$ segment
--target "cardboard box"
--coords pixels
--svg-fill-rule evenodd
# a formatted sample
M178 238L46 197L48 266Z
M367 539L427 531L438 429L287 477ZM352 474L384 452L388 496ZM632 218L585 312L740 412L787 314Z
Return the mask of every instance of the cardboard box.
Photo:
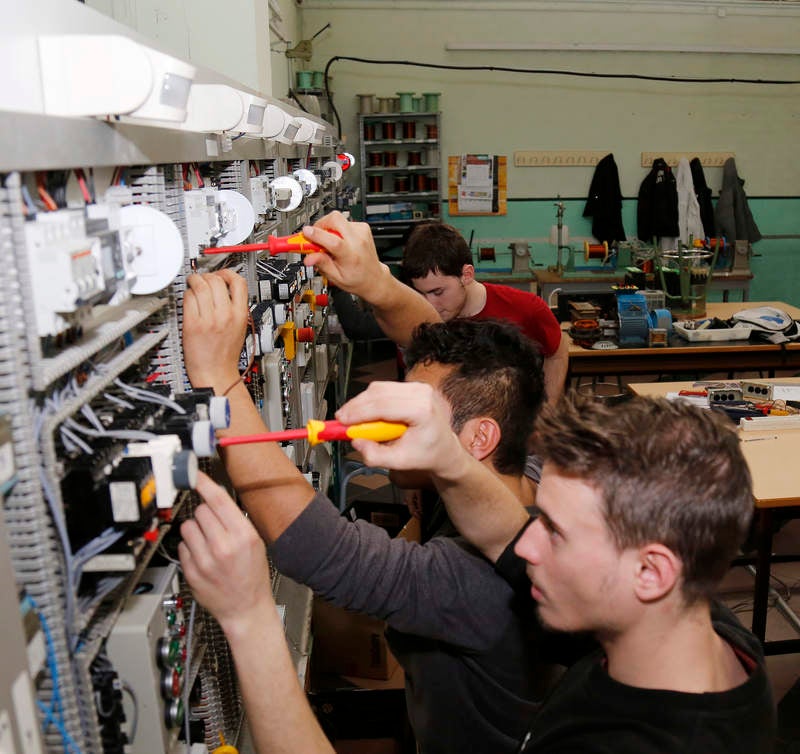
M387 680L399 665L390 651L384 635L385 622L377 619L336 607L315 597L312 616L312 629L314 637L313 652L313 661L316 671L381 680Z

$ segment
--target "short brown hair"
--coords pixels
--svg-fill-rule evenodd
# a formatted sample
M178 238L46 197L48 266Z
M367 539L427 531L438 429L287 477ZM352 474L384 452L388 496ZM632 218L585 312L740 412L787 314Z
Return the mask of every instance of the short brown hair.
M461 276L464 265L473 264L471 251L466 241L455 227L438 222L428 222L418 225L410 235L404 247L402 265L403 279L408 282L417 278L424 278L431 272L437 272L449 276Z
M605 520L617 546L621 549L658 541L679 556L683 565L682 593L687 604L711 597L746 535L753 510L751 477L740 448L740 441L729 420L712 411L697 408L686 403L639 397L613 407L572 393L555 408L545 408L540 415L536 434L537 452L563 474L587 482L600 491L603 499Z

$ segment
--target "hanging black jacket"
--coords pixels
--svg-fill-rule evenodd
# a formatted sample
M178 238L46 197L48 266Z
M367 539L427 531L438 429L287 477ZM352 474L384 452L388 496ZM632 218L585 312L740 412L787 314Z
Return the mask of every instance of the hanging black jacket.
M622 221L622 197L617 166L614 159L613 154L607 154L597 165L590 185L589 194L583 213L584 217L593 217L592 234L600 242L607 241L610 245L615 242L627 240Z
M719 232L731 243L738 239L754 243L762 238L760 231L751 213L743 186L744 180L739 178L734 158L728 158L723 167L723 175L722 186L716 210L716 225Z
M708 239L716 236L715 225L714 210L711 199L712 195L712 191L707 185L702 165L700 159L696 157L690 161L690 166L694 190L700 209L700 213L705 235Z
M641 183L638 196L637 219L637 236L641 241L650 242L655 238L679 236L678 199L676 180L672 170L662 158L657 158L653 163L651 170Z

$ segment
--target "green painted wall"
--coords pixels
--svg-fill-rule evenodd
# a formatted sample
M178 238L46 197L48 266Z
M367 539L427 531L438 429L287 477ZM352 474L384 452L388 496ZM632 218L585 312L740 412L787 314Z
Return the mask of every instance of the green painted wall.
M750 300L778 300L800 306L800 198L749 198L749 204L763 235L796 235L793 239L764 239L754 245L754 255L751 266L755 276L751 286ZM443 220L457 227L468 240L473 233L473 251L477 250L480 239L542 238L542 241L532 243L534 263L545 267L556 262L556 250L546 239L556 221L554 200L524 200L508 202L508 215L496 217L450 217L444 207ZM565 222L572 238L591 235L591 221L581 217L585 199L566 199L565 203ZM506 244L496 244L496 263L479 263L479 267L487 270L511 269L511 257ZM636 199L628 199L623 204L623 223L629 236L634 235L636 226ZM719 295L715 293L709 297L713 300L719 300Z

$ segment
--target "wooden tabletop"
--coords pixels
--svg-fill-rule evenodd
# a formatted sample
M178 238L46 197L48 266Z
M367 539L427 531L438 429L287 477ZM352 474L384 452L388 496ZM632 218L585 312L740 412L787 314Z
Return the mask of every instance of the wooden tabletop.
M765 508L799 506L800 502L800 480L796 468L797 460L800 456L800 429L770 429L761 431L739 432L743 453L751 473L756 507ZM630 383L629 389L637 395L656 397L664 397L668 394L691 388L693 383L689 382ZM757 381L764 382L800 384L800 378L782 378Z

